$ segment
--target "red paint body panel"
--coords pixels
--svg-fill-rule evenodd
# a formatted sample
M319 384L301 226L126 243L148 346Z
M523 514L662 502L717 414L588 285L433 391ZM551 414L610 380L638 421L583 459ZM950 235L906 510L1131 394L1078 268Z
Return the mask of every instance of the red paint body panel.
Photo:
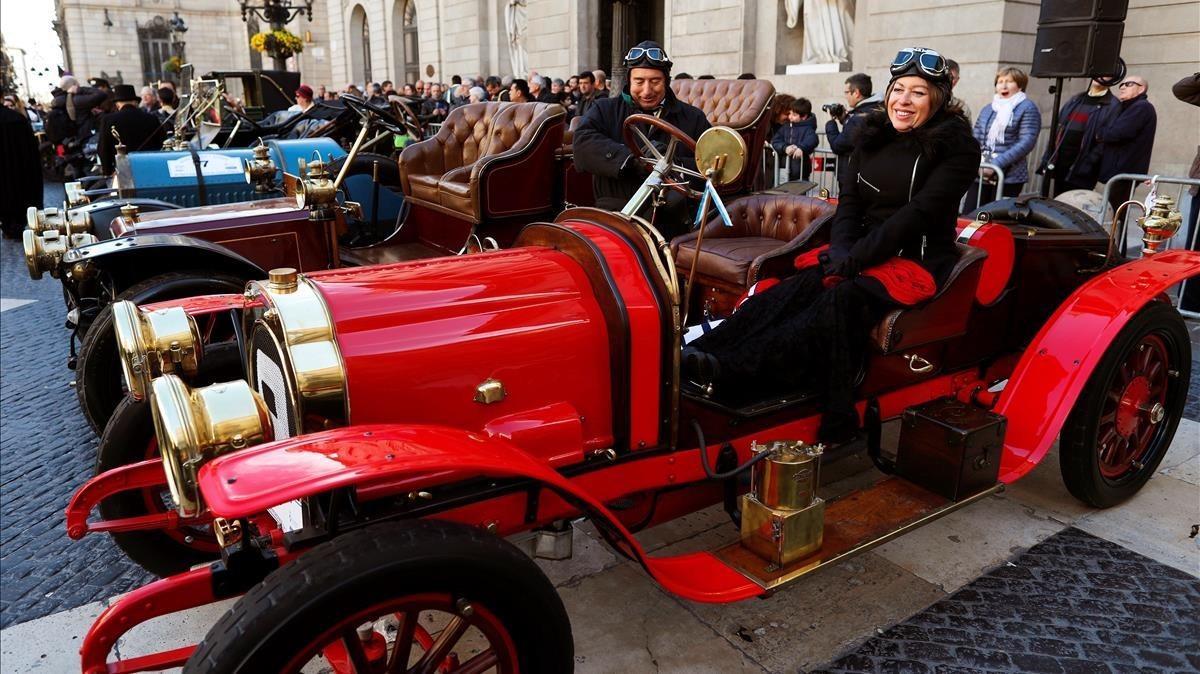
M177 307L183 308L188 315L197 316L231 310L241 310L246 308L246 298L241 294L214 294L169 300L139 305L140 309L146 312Z
M187 209L183 216L169 210L139 216L137 223L131 223L122 216L113 221L113 237L143 234L182 234L219 244L253 261L264 269L287 266L307 271L329 268L331 259L337 264L337 256L332 251L326 224L309 222L307 210L298 209L292 197L249 202L208 206Z
M662 370L662 316L654 296L639 265L636 251L612 231L587 222L566 222L558 224L578 231L587 236L603 255L624 302L628 316L630 335L630 448L651 447L658 445L661 393L663 385L668 385L669 377Z
M316 274L310 277L323 295L334 321L348 381L351 424L428 423L478 431L495 420L565 402L581 416L583 447L526 447L542 457L612 445L611 377L606 327L586 276L574 261L559 252L541 248L522 249ZM477 386L490 378L501 380L508 396L499 403L485 405L472 400Z
M1200 274L1200 253L1182 250L1164 252L1128 263L1093 278L1076 290L1042 328L1022 356L994 410L1008 418L1008 425L1000 473L1001 481L1009 483L1024 475L1040 461L1051 446L1081 391L1108 347L1132 316L1170 286Z

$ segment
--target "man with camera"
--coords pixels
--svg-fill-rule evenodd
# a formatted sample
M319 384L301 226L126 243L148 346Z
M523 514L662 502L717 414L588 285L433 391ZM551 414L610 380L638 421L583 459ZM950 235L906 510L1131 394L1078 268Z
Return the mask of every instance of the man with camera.
M821 108L834 119L827 121L825 129L830 148L838 156L837 173L839 184L844 179L856 134L855 130L862 121L864 115L881 103L881 97L872 93L872 79L864 73L856 73L845 80L844 92L846 106L836 103L825 104ZM839 131L839 121L842 127Z

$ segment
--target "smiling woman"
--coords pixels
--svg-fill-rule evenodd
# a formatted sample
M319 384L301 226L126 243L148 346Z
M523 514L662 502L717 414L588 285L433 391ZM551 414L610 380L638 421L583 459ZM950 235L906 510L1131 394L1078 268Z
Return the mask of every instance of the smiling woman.
M820 441L835 444L852 439L858 425L853 392L869 329L891 310L928 300L942 286L960 255L955 243L957 205L978 167L979 146L971 136L969 124L950 95L949 71L943 58L932 49L902 49L892 64L885 111L869 113L850 158L832 227L831 246L804 254L795 263L801 272L746 300L732 317L685 348L683 366L693 380L710 383L718 395L737 397L750 388L790 390L807 378L819 382L825 403L819 433Z

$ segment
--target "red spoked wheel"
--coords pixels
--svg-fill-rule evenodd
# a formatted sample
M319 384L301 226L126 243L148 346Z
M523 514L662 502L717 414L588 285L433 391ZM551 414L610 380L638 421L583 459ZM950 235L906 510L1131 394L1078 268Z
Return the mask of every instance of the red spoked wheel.
M362 672L387 672L457 674L480 674L486 672L509 674L519 671L515 645L503 624L492 611L465 598L456 599L450 595L431 593L403 597L382 603L342 620L328 629L283 668L282 672L300 672L326 665L339 674L358 674ZM441 628L432 634L425 624Z
M154 575L164 577L185 571L197 564L216 560L221 555L211 525L137 531L111 532L114 542L133 561ZM97 474L119 467L159 456L149 403L126 397L117 406L98 444ZM165 512L173 507L166 486L117 493L101 502L98 509L105 520L130 518Z
M567 614L552 585L529 558L502 539L464 525L425 520L377 523L355 530L313 548L251 589L209 632L183 669L185 673L282 672L333 671L358 674L452 672L456 674L565 672L573 669L573 643Z
M1080 500L1098 507L1110 507L1128 498L1138 491L1153 474L1168 449L1176 431L1185 401L1191 368L1190 340L1181 316L1171 305L1161 302L1152 302L1135 315L1108 348L1075 405L1063 429L1060 441L1060 467L1067 489Z

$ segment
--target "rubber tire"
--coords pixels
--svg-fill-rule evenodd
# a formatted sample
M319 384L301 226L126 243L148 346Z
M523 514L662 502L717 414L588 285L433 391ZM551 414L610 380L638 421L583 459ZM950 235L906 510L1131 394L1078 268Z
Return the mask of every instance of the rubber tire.
M1191 367L1191 347L1188 332L1180 313L1168 303L1155 301L1145 307L1129 321L1106 351L1075 404L1060 434L1060 470L1067 489L1073 496L1094 507L1107 508L1118 504L1135 494L1152 476L1166 453L1177 429L1185 402ZM1163 338L1167 348L1170 368L1179 372L1178 376L1169 379L1164 423L1168 426L1153 438L1142 469L1114 484L1100 474L1096 443L1097 427L1104 399L1112 378L1131 350L1149 333L1157 333Z
M148 459L144 450L154 435L153 421L149 403L125 396L118 405L105 428L98 444L96 474ZM220 555L191 548L161 532L153 531L111 532L114 542L133 561L155 576L164 577L188 570L193 565L216 560ZM237 343L230 342L210 346L196 380L197 385L240 378L242 369ZM99 504L99 512L106 521L150 514L139 492L128 491L113 495Z
M273 573L243 596L209 631L183 669L185 674L232 674L236 672L278 672L303 644L309 644L329 625L327 618L363 609L383 599L421 592L442 592L479 601L501 619L517 648L521 674L559 673L573 671L573 642L568 614L554 588L534 562L505 540L464 525L428 520L375 523L318 546Z
M83 415L95 434L101 435L110 417L125 394L120 366L118 359L110 304L102 309L84 334L76 365L76 393ZM241 292L247 280L226 274L184 271L161 274L132 285L118 294L117 300L136 298L139 304L223 292ZM157 286L171 286L160 294L150 292ZM189 279L196 282L188 284L180 283Z

